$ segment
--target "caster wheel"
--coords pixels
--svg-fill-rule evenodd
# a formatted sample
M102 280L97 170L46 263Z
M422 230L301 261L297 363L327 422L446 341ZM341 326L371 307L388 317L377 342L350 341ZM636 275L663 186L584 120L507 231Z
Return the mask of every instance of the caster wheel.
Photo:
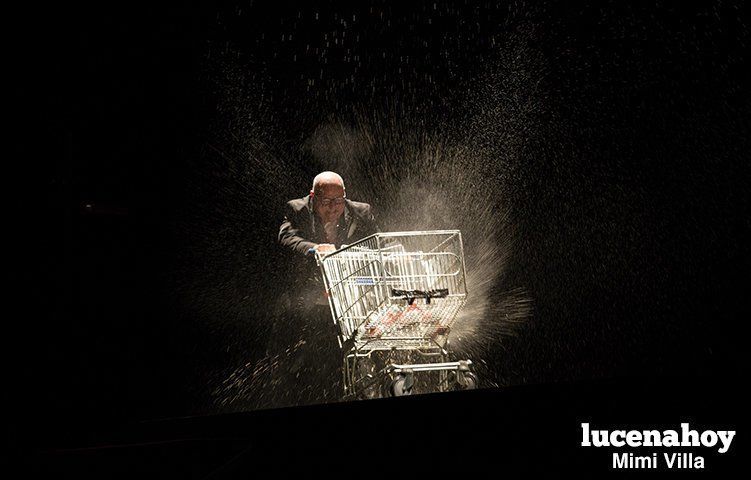
M368 374L361 382L361 385L358 385L358 391L356 397L359 400L367 400L377 398L381 395L380 389L378 383L374 379L373 375Z
M412 395L412 382L408 381L408 377L404 375L398 375L392 382L389 390L390 396L394 397Z
M478 382L478 378L474 373L470 372L458 372L456 379L455 390L473 390L477 388Z

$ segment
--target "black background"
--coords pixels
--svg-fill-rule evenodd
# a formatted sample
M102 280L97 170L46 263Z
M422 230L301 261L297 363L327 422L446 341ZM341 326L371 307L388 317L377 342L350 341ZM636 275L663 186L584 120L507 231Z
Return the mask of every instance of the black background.
M16 12L13 32L11 108L13 150L6 163L23 171L10 203L21 224L9 233L19 244L11 253L21 268L11 297L22 306L6 320L19 330L8 339L23 346L11 364L10 397L18 403L10 441L22 447L97 444L108 436L93 434L138 420L214 413L203 387L212 368L234 361L223 342L247 332L211 318L227 312L185 308L185 298L221 277L222 264L246 261L243 280L257 282L259 295L273 292L280 255L274 244L279 205L303 192L320 166L301 146L322 121L351 121L357 111L386 111L398 104L407 113L402 121L434 133L445 123L460 125L478 119L466 90L484 82L488 91L506 91L492 68L506 59L495 41L523 38L524 52L544 63L530 61L528 78L541 82L546 106L538 118L538 134L522 139L524 153L505 187L514 204L511 220L519 236L506 280L524 287L534 302L534 315L519 333L486 358L511 385L541 384L506 396L491 388L483 398L427 399L421 411L415 398L406 411L442 412L447 401L458 408L482 404L490 423L499 422L514 432L549 424L554 439L571 427L576 440L579 417L596 414L618 422L618 411L650 411L640 400L650 390L661 392L664 417L626 418L629 422L677 422L672 416L705 414L703 421L736 422L740 407L715 420L716 397L734 394L747 373L742 332L747 316L749 98L743 73L748 61L748 7L728 1L692 6L682 2L661 2L648 6L554 2L536 6L425 2L290 6L277 1L237 7L105 7ZM234 86L269 99L255 112L270 157L296 166L286 185L266 188L260 172L238 178L246 185L230 189L213 145L231 143L220 133L234 114L226 107L230 91L217 73L235 53L236 64L254 72L248 85L234 76ZM356 72L334 48L323 79L310 91L308 81L322 69L316 56L289 60L341 19L355 14L364 19L349 32L362 36L357 50L365 59ZM189 235L212 230L211 211L222 211L216 226L227 225L226 203L259 200L234 214L243 220L223 241L236 244L253 235L261 238L225 253L206 253ZM271 425L321 415L342 430L338 414L368 414L368 405L335 406L250 415L262 432ZM551 404L583 401L601 390L611 395L606 403L541 415L522 414L512 426L504 424L503 406L525 411L524 403L549 395ZM203 293L235 297L243 284ZM373 415L391 416L393 407L373 406ZM179 282L187 275L201 277L188 288ZM600 379L621 380L617 387L590 382ZM448 431L471 436L466 425ZM538 444L545 455L557 442ZM514 443L499 430L500 445ZM412 56L407 68L396 56ZM252 348L264 339L239 342ZM277 40L293 30L292 41ZM494 456L487 446L479 456Z

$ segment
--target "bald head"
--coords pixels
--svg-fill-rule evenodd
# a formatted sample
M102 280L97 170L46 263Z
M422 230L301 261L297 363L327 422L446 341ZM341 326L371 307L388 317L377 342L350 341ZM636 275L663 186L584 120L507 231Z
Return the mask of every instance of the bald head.
M316 192L321 188L329 186L339 186L344 190L344 183L342 177L338 174L334 172L330 171L325 171L320 173L314 178L313 182L312 191Z

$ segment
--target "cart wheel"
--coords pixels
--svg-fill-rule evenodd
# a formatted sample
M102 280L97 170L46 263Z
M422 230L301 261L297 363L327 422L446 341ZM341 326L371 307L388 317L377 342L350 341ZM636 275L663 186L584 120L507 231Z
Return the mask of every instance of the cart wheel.
M407 377L404 375L398 375L392 382L390 388L390 392L389 392L392 397L411 395L412 391L412 385L407 385Z
M457 372L455 390L473 390L477 388L478 382L478 378L474 373L470 372Z

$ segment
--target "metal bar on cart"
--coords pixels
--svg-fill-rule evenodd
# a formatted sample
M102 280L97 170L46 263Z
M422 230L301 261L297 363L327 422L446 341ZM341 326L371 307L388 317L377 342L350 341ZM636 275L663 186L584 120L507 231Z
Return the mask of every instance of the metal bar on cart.
M456 370L463 364L468 366L472 364L471 360L464 361L451 362L437 363L401 365L394 364L390 365L390 369L395 373L401 373L405 370L410 370L413 372L446 370Z
M457 232L452 235L448 237L442 242L437 245L428 252L428 253L432 253L439 248L450 241L451 240L455 238L458 233L459 232Z

